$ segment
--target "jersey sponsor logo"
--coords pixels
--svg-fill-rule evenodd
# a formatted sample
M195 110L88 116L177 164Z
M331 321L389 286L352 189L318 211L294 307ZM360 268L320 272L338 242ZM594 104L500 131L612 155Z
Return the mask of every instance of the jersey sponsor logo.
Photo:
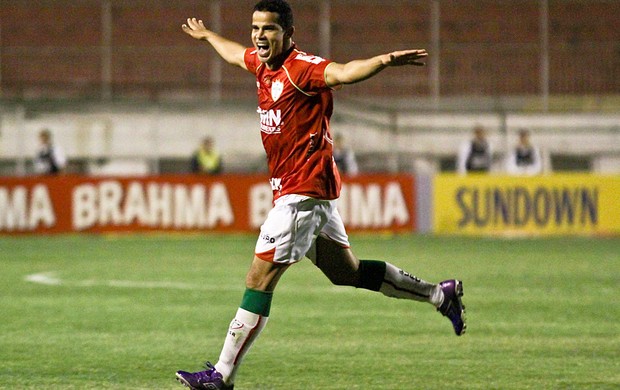
M260 121L261 131L268 134L280 134L282 121L281 114L281 110L272 110L274 109L265 110L258 107L257 111L260 117Z
M284 88L284 84L281 80L276 80L271 83L271 95L273 100L276 101L278 100L282 93Z
M281 178L270 178L270 182L272 190L275 191L279 191L282 189Z

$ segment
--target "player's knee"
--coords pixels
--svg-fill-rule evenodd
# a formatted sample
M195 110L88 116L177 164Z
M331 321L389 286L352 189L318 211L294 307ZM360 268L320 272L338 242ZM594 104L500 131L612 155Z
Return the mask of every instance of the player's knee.
M341 286L356 286L359 282L360 278L359 265L359 261L350 249L342 246L335 242L320 235L316 242L316 258L314 261L315 265L322 271L333 284Z
M358 276L353 274L354 275L348 274L350 275L344 275L328 276L329 280L335 285L340 286L349 286L356 287L359 282L358 283L359 278Z
M288 264L278 264L262 260L261 258L255 257L249 271L246 275L246 287L249 288L264 291L273 291L281 276L288 267Z
M326 261L317 263L317 265L333 285L344 286L355 286L359 283L360 277L359 267L357 267L353 264L340 264L329 261L329 259L322 259Z
M246 281L245 281L247 289L248 288L255 289L259 289L259 288L263 283L263 279L258 277L254 274L248 273L246 276Z

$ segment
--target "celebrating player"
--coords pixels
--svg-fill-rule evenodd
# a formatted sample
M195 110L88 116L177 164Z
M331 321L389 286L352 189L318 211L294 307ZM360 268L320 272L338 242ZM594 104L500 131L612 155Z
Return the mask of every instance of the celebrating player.
M464 307L460 298L463 293L461 281L452 279L436 284L429 283L384 261L359 260L352 252L344 226L336 206L340 191L340 177L332 156L333 145L329 124L333 108L332 89L370 78L389 66L424 65L422 61L427 55L426 50L403 50L345 63L338 63L300 51L292 40L294 31L292 10L285 0L262 0L255 5L252 17L252 48L246 48L207 29L201 20L190 18L182 27L183 31L195 39L207 41L225 61L253 73L257 81L261 137L267 156L274 198L274 206L260 230L252 263L246 277L246 289L239 307L227 333L219 359L215 365L207 364L207 370L193 373L179 370L176 375L180 382L193 389L233 389L236 372L244 356L267 323L273 292L281 276L289 266L307 257L336 285L352 286L380 292L387 296L432 303L440 313L449 318L457 335L465 333Z

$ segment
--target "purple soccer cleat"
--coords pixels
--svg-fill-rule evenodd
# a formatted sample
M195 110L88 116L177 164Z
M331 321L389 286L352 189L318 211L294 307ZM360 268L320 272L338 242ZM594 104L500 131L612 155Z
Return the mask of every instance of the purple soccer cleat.
M205 363L207 370L193 373L182 371L177 371L176 374L177 380L186 386L193 390L232 390L235 385L226 385L223 380L222 374L218 372L210 362Z
M439 283L444 295L444 301L437 309L441 314L449 318L452 323L455 332L458 337L466 332L466 326L465 307L460 299L463 295L463 286L461 280L447 280Z

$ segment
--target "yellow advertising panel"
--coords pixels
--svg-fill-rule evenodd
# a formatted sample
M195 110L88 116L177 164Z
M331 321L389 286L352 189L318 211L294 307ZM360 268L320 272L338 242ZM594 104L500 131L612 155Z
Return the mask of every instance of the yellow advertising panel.
M620 234L620 176L610 176L587 174L560 174L530 177L501 176L491 175L466 175L443 174L435 177L433 189L433 230L437 233L472 235L561 235Z

